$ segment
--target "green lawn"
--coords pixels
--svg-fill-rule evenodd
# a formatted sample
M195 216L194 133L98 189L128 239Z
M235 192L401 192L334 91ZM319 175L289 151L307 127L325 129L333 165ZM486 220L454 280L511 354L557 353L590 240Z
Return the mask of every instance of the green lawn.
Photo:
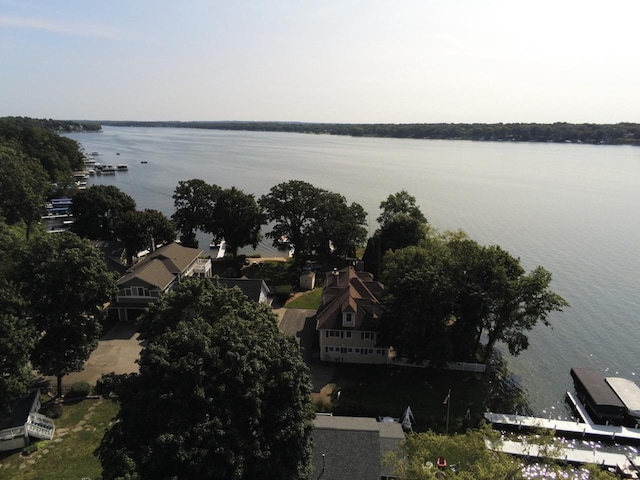
M496 384L501 384L505 381L490 373L484 375L447 370L379 365L336 364L334 382L337 386L334 395L332 412L337 415L346 415L376 417L381 416L400 417L409 405L415 418L414 430L444 433L447 426L447 411L449 410L449 433L462 433L468 428L477 426L482 419L485 411L494 407L499 411L515 411L515 405L522 400L517 390L513 392L506 388L495 388ZM447 404L443 403L450 389L451 393ZM336 395L339 389L340 397Z
M308 309L317 310L320 306L322 294L322 288L316 288L309 292L303 294L299 296L293 300L289 302L284 305L285 308Z
M87 399L71 405L63 405L63 415L55 420L56 432L53 441L39 441L37 450L25 458L20 451L0 456L0 479L22 480L35 479L60 480L89 478L95 479L100 477L102 471L99 460L92 454L100 442L104 433L118 410L118 404L109 400L91 400ZM64 434L66 428L68 433Z

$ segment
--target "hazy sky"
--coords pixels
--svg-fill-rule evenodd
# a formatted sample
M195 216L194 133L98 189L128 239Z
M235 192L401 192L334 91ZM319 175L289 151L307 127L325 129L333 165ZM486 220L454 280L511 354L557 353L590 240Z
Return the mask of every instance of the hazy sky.
M383 123L484 122L640 122L640 0L387 0L259 0L108 0L30 0L22 1L0 0L0 117L9 115L59 119L136 120L256 120Z

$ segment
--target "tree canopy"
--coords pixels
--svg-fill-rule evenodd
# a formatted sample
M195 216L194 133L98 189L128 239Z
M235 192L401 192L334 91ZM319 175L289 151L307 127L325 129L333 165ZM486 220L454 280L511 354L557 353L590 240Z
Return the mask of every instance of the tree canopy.
M62 376L82 369L85 362L97 345L101 330L101 322L106 314L105 304L116 294L115 278L107 269L104 259L99 251L74 234L66 232L54 235L38 236L29 243L21 274L23 283L29 286L30 318L40 334L32 356L32 362L35 368L45 375L55 375L58 379L58 394L60 390Z
M526 274L519 261L497 246L482 246L459 232L455 234L431 234L420 245L388 252L384 260L382 279L386 286L381 322L382 334L388 344L393 345L399 354L417 362L426 360L443 361L473 359L477 354L485 360L489 358L496 343L500 341L505 343L511 354L516 355L529 346L527 334L538 322L549 326L548 315L569 305L564 299L549 289L551 274L540 266ZM480 343L482 332L487 332L488 339L483 348Z
M531 478L559 478L572 479L611 480L617 478L615 474L602 469L600 465L590 464L578 467L552 461L541 461L534 463L527 463L515 457L487 448L486 441L500 443L500 432L495 431L488 425L483 424L477 429L469 430L463 434L449 436L436 434L430 431L425 433L409 434L402 443L399 450L388 455L384 460L388 464L395 467L396 477L408 480L435 480L443 478L457 480L517 480ZM541 435L528 435L525 441L530 445L540 445L542 451L561 453L563 447L552 437ZM446 466L443 470L437 469L437 461L440 456L446 459Z
M173 242L176 237L176 232L172 221L159 211L151 209L145 209L144 211L130 210L124 212L116 218L115 231L118 239L123 242L127 255L128 264L132 265L136 254L144 250L153 250L156 246Z
M308 375L295 342L280 332L272 312L262 305L250 302L236 289L227 289L204 279L186 279L172 293L165 296L140 318L140 330L149 345L142 351L139 374L128 376L115 385L121 407L116 422L106 434L97 452L103 466L103 479L185 478L238 479L270 478L301 479L307 476L313 413L310 407L310 387Z
M247 194L235 187L226 189L221 189L216 199L209 222L205 222L206 232L210 233L218 240L225 240L228 251L235 257L239 248L250 244L255 250L261 238L261 227L266 222L253 194Z
M380 276L380 266L384 253L390 250L395 250L410 246L418 245L429 233L429 228L426 218L416 203L416 199L405 190L390 195L380 204L381 214L377 219L380 226L369 240L363 258L365 269L376 277Z
M44 210L44 205L51 188L47 174L40 163L21 152L10 147L0 145L0 192L0 216L3 216L6 222L11 225L21 221L25 223L27 239L33 225L39 221Z
M341 195L318 188L307 182L296 180L291 180L272 187L269 193L261 197L258 202L266 214L269 221L273 222L272 230L265 235L273 239L274 246L278 246L283 240L291 243L295 249L294 256L298 261L313 250L321 254L328 254L330 241L339 254L347 254L363 243L366 238L366 215L364 209L356 203L348 205L345 198Z
M113 240L117 239L119 216L136 210L136 204L134 199L113 185L93 185L86 189L78 191L74 196L71 211L75 221L72 226L72 231L81 237L96 240Z
M48 175L50 181L66 185L70 183L72 171L81 169L83 165L83 159L77 142L69 138L58 135L46 122L32 119L15 117L0 118L0 144L6 144L23 153L28 157L39 162Z

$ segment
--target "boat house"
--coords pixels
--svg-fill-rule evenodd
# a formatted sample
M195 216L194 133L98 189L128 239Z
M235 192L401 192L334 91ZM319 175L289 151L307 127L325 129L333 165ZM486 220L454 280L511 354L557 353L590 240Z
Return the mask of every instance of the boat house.
M597 423L609 423L619 425L624 422L626 414L626 408L622 401L600 373L594 370L583 368L572 368L570 373L574 381L576 392L579 398Z

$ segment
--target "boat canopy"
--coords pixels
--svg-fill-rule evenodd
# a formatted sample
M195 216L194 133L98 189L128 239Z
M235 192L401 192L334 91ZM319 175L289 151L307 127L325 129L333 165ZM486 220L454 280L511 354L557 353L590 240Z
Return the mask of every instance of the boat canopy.
M636 383L628 379L617 377L607 377L605 380L612 389L624 404L628 412L628 414L634 417L640 418L640 389Z

